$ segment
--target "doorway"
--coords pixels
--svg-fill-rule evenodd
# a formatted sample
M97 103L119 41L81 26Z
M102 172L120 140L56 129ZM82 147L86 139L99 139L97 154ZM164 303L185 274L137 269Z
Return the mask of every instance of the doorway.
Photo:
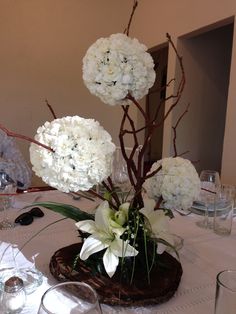
M164 101L166 93L166 89L165 88L167 80L168 51L168 44L165 44L155 47L149 50L149 54L150 53L154 61L154 67L156 74L156 79L154 85L150 88L149 92L146 97L146 112L150 120L154 118L157 108L159 108L158 114L155 120L157 122L162 121L164 115L165 105ZM163 124L154 131L146 152L144 166L146 170L149 170L152 164L156 161L162 158L163 134Z
M221 172L221 167L226 113L232 49L233 31L234 25L232 21L224 25L214 25L213 29L201 31L196 34L187 35L179 38L177 47L178 51L183 57L184 66L186 74L186 83L183 95L181 101L173 112L173 124L184 111L188 103L190 104L189 111L179 126L177 132L177 141L178 155L185 151L190 151L184 157L193 161L198 172L204 169L209 169ZM175 75L178 77L178 70Z

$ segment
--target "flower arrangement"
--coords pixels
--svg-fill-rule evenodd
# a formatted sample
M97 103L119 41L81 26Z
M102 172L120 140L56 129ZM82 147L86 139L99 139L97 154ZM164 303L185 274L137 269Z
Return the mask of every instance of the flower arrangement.
M199 178L197 173L195 169L189 160L178 157L174 158L170 157L158 161L152 165L151 171L154 171L160 168L160 170L153 176L149 178L145 181L144 186L146 190L149 197L157 200L158 201L160 197L163 199L163 207L170 209L180 209L187 210L192 206L193 200L196 200L198 196L200 191Z
M173 248L173 241L169 228L169 222L172 208L185 209L190 207L200 192L200 181L194 166L188 160L178 156L175 142L177 126L185 113L181 116L174 127L174 145L175 153L173 157L163 159L154 163L150 171L143 169L144 155L153 133L166 119L179 101L185 84L185 78L182 59L178 54L170 36L167 34L168 42L175 51L182 73L182 77L177 88L177 93L166 98L160 106L168 100L173 100L172 104L161 122L157 122L158 114L160 107L156 108L155 118L149 118L137 101L147 94L155 79L154 63L151 56L144 45L139 43L137 39L131 39L128 35L133 14L137 6L137 1L134 1L131 17L125 34L114 34L107 38L102 38L96 41L88 50L83 60L83 79L90 92L98 97L105 103L109 105L119 105L123 111L123 117L120 126L119 138L121 151L127 166L127 170L133 195L124 201L117 192L111 177L113 156L115 147L108 132L96 121L82 118L78 116L55 119L51 122L47 122L37 130L36 137L32 139L12 133L1 127L8 135L20 137L31 141L30 156L34 171L45 182L51 186L63 192L75 192L86 191L102 200L93 216L76 207L55 203L36 203L75 220L79 234L82 239L82 246L73 263L75 269L78 260L82 261L95 272L111 278L116 277L120 272L120 280L132 284L140 270L146 274L143 280L150 284L153 270L157 264L162 267L159 262L161 254L169 247ZM136 107L143 116L144 124L142 128L137 129L129 111L131 105ZM133 136L133 147L129 153L125 150L125 136ZM105 192L104 196L91 189L98 184L103 185ZM143 143L139 143L137 134L146 129ZM137 163L135 163L134 156L139 146Z
M46 122L43 126L38 128L35 140L43 143L51 147L53 152L32 142L30 149L30 156L34 171L38 176L42 178L44 182L57 189L64 192L75 191L83 191L91 189L94 185L103 180L111 174L112 158L115 149L115 145L111 141L111 137L108 132L103 129L98 122L91 119L85 119L78 116L66 117L60 119L56 119L51 122Z
M154 61L148 52L147 54L147 47L139 42L137 39L133 39L124 34L112 34L109 38L99 38L88 50L83 60L83 77L85 84L91 93L97 96L105 103L111 105L125 105L131 102L125 97L129 94L137 100L140 99L147 94L149 89L153 84L155 80Z

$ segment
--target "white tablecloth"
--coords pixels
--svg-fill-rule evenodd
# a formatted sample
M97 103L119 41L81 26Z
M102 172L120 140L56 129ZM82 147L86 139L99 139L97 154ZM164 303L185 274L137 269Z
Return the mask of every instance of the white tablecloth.
M223 237L214 234L212 230L207 230L197 227L195 222L202 217L194 214L184 217L177 214L175 218L171 220L171 231L184 239L184 245L180 252L180 259L183 269L183 274L180 285L174 297L164 304L142 308L128 308L110 307L102 304L103 313L114 313L177 314L213 314L214 310L215 286L216 276L218 272L224 269L236 269L236 224L234 220L232 235ZM41 296L48 287L56 283L49 271L49 261L54 252L60 248L74 243L78 240L76 228L72 220L67 219L50 226L35 237L26 245L22 251L25 258L23 263L32 263L34 256L37 269L43 273L43 283L35 292L28 296L26 305L22 313L33 314L37 312ZM45 217L36 219L30 226L18 226L10 230L0 230L0 259L3 253L4 245L11 243L17 244L19 248L31 237L44 227L58 219L62 218L62 216L51 211L44 209ZM69 195L64 194L57 191L48 192L32 193L18 196L15 200L14 207L16 207L9 210L9 217L14 218L19 215L19 208L34 201L50 201L61 202L75 205L84 210L92 211L96 204L93 202L83 199L76 201ZM22 257L19 254L18 259Z

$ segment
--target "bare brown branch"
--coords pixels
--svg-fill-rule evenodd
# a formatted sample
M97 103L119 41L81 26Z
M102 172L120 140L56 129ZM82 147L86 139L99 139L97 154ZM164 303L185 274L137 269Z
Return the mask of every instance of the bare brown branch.
M47 99L45 99L46 104L48 107L54 119L56 119L57 118L54 110L50 104L49 103Z
M135 184L133 175L134 176L137 178L138 175L136 166L134 162L134 156L139 145L138 144L138 139L136 134L135 127L134 123L130 116L128 112L129 106L122 106L124 113L123 117L126 119L128 119L130 125L132 129L132 132L134 144L131 152L129 156L129 158L125 149L124 137L124 133L125 134L123 129L124 125L124 123L121 124L120 132L119 136L121 149L122 155L123 156L125 160L129 165L127 168L128 174L132 185L134 185Z
M28 141L44 148L52 152L54 152L54 150L50 147L46 145L41 143L34 139L27 136L22 135L17 133L15 133L9 130L0 124L0 129L4 131L8 136L21 139Z
M142 114L146 122L148 120L148 116L147 115L143 109L133 96L131 94L127 94L126 99L128 99L132 101Z
M150 178L161 170L161 166L157 169L147 174L147 170L141 172L142 166L144 161L145 153L155 130L162 125L169 115L172 110L177 106L182 95L183 89L185 85L185 74L182 61L182 57L179 55L169 34L167 34L167 38L169 43L174 50L176 54L180 67L182 76L178 85L176 93L166 97L156 110L156 114L151 119L149 116L143 109L135 99L129 93L126 98L132 101L142 115L144 120L144 126L138 129L135 126L133 121L129 115L128 110L130 106L122 106L124 112L123 117L121 121L119 139L122 152L123 156L126 161L130 181L134 189L135 193L132 205L137 208L141 208L143 206L142 191L142 186L146 179ZM145 129L146 132L142 147L139 152L138 157L138 164L136 167L132 156L127 156L125 149L124 140L125 136L129 134L133 136L134 143L134 147L138 147L139 145L137 134ZM157 121L157 119L160 109L168 100L173 100L172 104L161 120ZM184 113L178 120L174 129L175 133L178 125L183 117ZM167 88L169 84L175 81L175 79L171 79L163 88ZM128 122L129 128L125 128L125 122ZM175 150L177 154L176 145ZM134 174L136 179L134 181Z
M185 114L187 114L189 106L191 105L189 103L186 109L178 119L175 125L176 126L172 126L173 132L174 133L173 140L174 153L174 157L178 156L176 143L177 135L177 128L180 122L183 118Z
M127 28L125 28L124 33L125 34L128 36L129 36L130 27L132 22L133 17L136 9L138 5L138 0L134 0L133 6L132 9L129 20Z
M179 157L181 157L189 153L191 151L188 150L186 151L182 152L184 153L178 154Z

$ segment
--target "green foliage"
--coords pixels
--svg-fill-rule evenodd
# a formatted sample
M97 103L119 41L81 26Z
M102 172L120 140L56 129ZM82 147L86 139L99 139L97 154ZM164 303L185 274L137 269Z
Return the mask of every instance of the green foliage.
M59 213L65 217L68 218L75 220L76 222L89 219L92 220L94 220L94 215L83 211L76 207L71 205L61 203L51 202L38 202L25 207L26 208L34 206L40 206L53 211Z

